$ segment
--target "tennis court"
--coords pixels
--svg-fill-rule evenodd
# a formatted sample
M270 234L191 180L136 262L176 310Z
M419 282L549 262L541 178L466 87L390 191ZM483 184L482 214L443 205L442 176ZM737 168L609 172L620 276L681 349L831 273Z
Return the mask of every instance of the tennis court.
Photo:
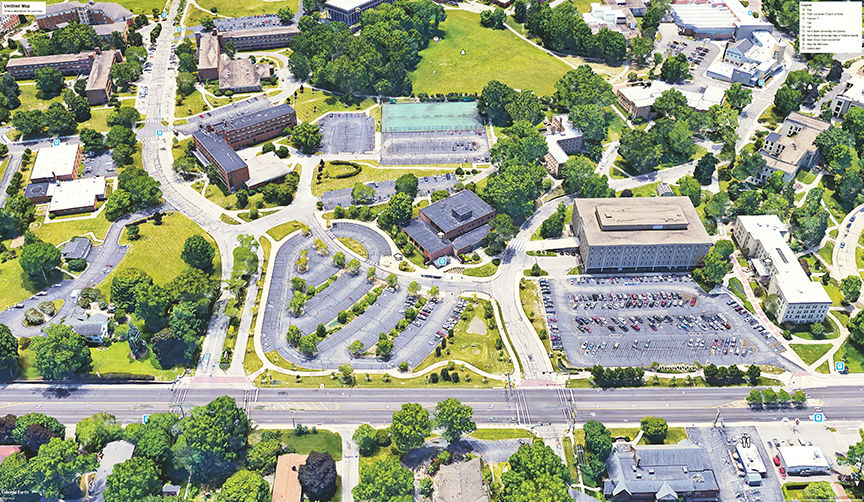
M382 114L382 132L386 133L397 132L445 131L458 131L482 129L482 121L478 112L476 102L426 102L424 103L388 103L383 105Z

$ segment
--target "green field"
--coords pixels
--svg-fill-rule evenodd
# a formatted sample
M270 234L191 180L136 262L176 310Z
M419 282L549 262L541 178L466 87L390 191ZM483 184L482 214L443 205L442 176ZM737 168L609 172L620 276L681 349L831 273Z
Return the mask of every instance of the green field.
M33 278L29 274L25 273L21 267L18 259L13 259L0 264L0 310L4 310L24 300L48 286L60 280L62 275L59 271L49 275L47 283L40 278Z
M105 348L91 348L91 355L93 362L93 373L103 375L113 373L122 373L140 375L153 375L158 380L172 380L181 373L182 368L176 368L168 370L157 369L153 364L155 359L150 351L139 361L131 357L129 347L126 342L119 342Z
M330 453L334 460L339 461L342 459L342 443L341 436L337 433L322 429L317 429L317 433L310 433L295 437L293 429L278 429L272 431L281 433L281 439L288 447L293 448L296 453L303 455L309 454L311 451L324 452ZM251 433L249 441L251 445L260 442L264 429L257 429ZM297 420L298 425L301 422Z
M864 372L864 349L851 343L848 339L834 355L833 358L835 362L842 360L845 355L846 359L846 364L849 372L860 373Z
M296 110L298 119L304 122L311 121L327 113L337 111L356 111L363 110L372 106L374 102L371 98L367 98L361 101L345 102L341 100L339 96L327 92L309 89L305 89L302 93L297 93L297 98L293 100L293 106Z
M38 237L47 242L58 245L67 241L73 237L86 234L92 232L98 240L104 239L111 225L111 223L104 218L104 214L97 217L78 220L56 220L45 223L38 223L38 227L34 231Z
M490 262L478 267L468 268L463 271L463 275L475 277L488 277L493 275L497 272L498 266L493 263L494 262Z
M196 3L203 8L209 10L216 6L216 14L223 16L233 17L250 16L261 14L276 13L281 7L289 6L294 13L298 12L299 4L299 0L245 0L241 2L229 0L199 0Z
M456 359L470 363L480 369L490 373L502 375L506 372L513 371L513 365L507 361L508 357L507 351L502 348L503 361L499 360L499 351L495 349L495 342L500 336L499 328L489 329L484 318L484 308L485 300L476 300L469 303L474 306L473 315L468 319L460 319L454 329L454 337L448 341L447 346L438 357L434 351L414 370L420 370L438 362ZM482 333L468 332L473 319L481 328Z
M479 21L480 15L459 10L447 10L447 21L440 24L439 28L442 32L440 42L430 41L429 46L420 53L422 58L416 69L410 75L415 93L479 92L489 80L498 80L516 89L533 90L539 95L550 95L554 90L554 83L571 68L562 61L544 52L507 30L496 30L482 27ZM463 49L467 54L461 55Z
M175 101L175 116L179 118L191 116L203 112L210 110L202 95L197 89L191 94L182 98L180 102ZM178 99L182 96L178 93Z
M116 271L134 267L147 272L157 284L164 285L170 281L187 267L180 257L186 239L192 235L197 234L204 236L216 249L213 266L213 271L217 276L221 274L221 268L219 251L213 238L185 216L179 213L171 213L163 218L162 225L157 226L150 222L140 225L140 236L138 240L129 242L124 232L120 239L120 244L130 246L125 256L113 271L99 285L105 294L110 287L111 281Z
M314 196L320 196L324 191L335 190L353 187L357 183L366 183L374 181L379 181L396 179L405 174L414 174L420 176L428 176L452 172L456 169L440 168L425 169L421 170L412 168L380 168L364 165L363 161L359 161L361 168L361 172L353 177L332 179L323 176L320 183L313 177L312 191Z
M479 428L469 435L472 437L481 440L505 440L510 439L533 438L533 434L529 431L525 429L515 428Z
M819 249L818 253L825 263L829 265L833 264L833 256L834 242L830 241L825 241L825 245Z
M832 344L790 344L791 347L801 358L806 364L811 365L831 349Z
M276 242L284 238L291 233L303 227L303 224L296 220L294 220L278 225L268 230L267 229L267 234L271 236Z

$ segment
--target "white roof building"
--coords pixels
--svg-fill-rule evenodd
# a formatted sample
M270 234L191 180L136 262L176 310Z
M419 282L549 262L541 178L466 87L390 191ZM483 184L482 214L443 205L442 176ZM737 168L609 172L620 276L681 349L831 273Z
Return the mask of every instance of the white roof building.
M745 472L755 472L762 476L764 476L767 472L764 462L755 444L751 442L746 443L739 441L736 445L736 451L739 455L739 459Z
M79 153L80 145L64 144L45 148L38 150L31 176L31 182L59 179L71 179L77 176L77 166L79 159Z
M50 213L66 214L74 212L81 212L95 209L96 200L105 198L106 188L106 179L101 176L84 178L60 182L55 189L48 209Z
M813 446L790 446L779 448L779 455L787 471L791 475L807 475L828 474L830 471L830 466L821 449Z
M685 34L700 37L745 39L755 30L772 30L772 24L753 17L748 9L743 6L739 0L695 0L688 3L676 3L671 6L672 14L675 22Z
M776 215L743 215L737 217L733 233L739 245L745 252L761 261L770 276L768 291L770 295L776 295L778 302L776 316L779 323L789 322L799 324L822 322L832 302L821 284L811 281L799 264L796 256L787 243L785 237L789 231Z
M648 107L653 106L655 100L661 96L666 90L674 89L678 91L686 98L688 106L699 111L706 111L713 105L720 105L723 101L725 94L724 89L716 87L707 87L700 91L693 91L676 87L661 81L653 81L649 87L644 87L640 85L632 86L622 86L615 90L624 96L638 108Z
M270 152L254 157L248 160L250 179L246 181L246 187L253 188L259 186L289 173L290 171L284 160L280 158L272 152Z
M846 84L846 89L833 98L831 105L832 115L837 118L841 118L853 107L864 107L864 78L854 74Z

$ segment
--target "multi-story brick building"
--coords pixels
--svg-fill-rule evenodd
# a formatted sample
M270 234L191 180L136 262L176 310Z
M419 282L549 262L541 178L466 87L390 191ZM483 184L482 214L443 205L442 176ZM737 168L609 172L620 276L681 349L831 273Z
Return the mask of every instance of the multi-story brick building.
M329 0L324 3L327 18L333 22L342 22L350 26L359 23L362 13L367 10L375 8L385 3L392 3L392 0Z
M299 34L299 28L295 25L277 25L267 27L244 29L238 29L221 32L219 32L219 37L220 45L224 48L229 42L233 43L236 50L241 51L287 47L295 36Z
M54 30L65 23L76 22L88 25L102 25L122 22L129 26L135 21L133 13L118 3L100 2L81 3L76 1L70 1L47 5L45 14L35 16L38 28L45 30Z
M234 92L252 92L261 90L261 79L272 77L273 69L271 65L254 63L249 59L231 59L221 54L228 43L232 43L237 51L269 48L287 46L297 29L293 26L274 26L266 28L260 28L219 32L215 30L211 33L196 33L198 72L200 81L219 80L219 91L230 90ZM291 30L292 35L281 40L279 33L286 33ZM251 34L251 32L259 33L259 35Z
M409 239L421 252L428 262L433 262L442 257L455 256L469 252L479 244L491 230L489 224L495 216L495 210L470 190L464 190L434 203L420 210L420 215L401 228Z
M54 68L60 71L64 75L84 75L89 74L93 65L95 57L95 52L88 51L75 54L64 54L18 58L13 58L8 61L6 68L9 72L16 80L29 79L33 79L36 70L42 68Z
M122 53L118 50L111 50L104 52L97 51L94 60L87 82L85 90L88 101L91 105L103 104L107 102L110 96L112 89L112 81L110 77L110 71L112 66L116 63L122 62Z
M822 157L814 143L816 137L830 127L830 122L825 121L796 112L792 112L787 116L782 125L779 132L772 132L766 136L760 154L766 159L766 164L761 172L755 177L756 181L763 183L775 172L783 172L784 182L790 182L800 169L810 169L821 161Z
M224 140L218 133L207 131L196 131L193 135L193 140L196 146L196 152L202 164L212 166L227 187L233 191L242 188L244 183L249 177L248 165Z
M572 223L573 234L577 236L584 273L612 273L646 271L684 271L696 267L711 247L712 242L688 197L638 197L611 199L602 198L586 199L577 199L574 204Z
M21 21L21 15L0 15L0 33L4 34L7 33L19 25Z
M289 104L281 104L253 113L244 115L208 126L207 129L218 134L235 150L280 136L286 128L296 126L296 112Z
M197 58L197 62L199 78L202 81L214 80L219 78L220 54L220 48L217 35L208 33L196 33Z

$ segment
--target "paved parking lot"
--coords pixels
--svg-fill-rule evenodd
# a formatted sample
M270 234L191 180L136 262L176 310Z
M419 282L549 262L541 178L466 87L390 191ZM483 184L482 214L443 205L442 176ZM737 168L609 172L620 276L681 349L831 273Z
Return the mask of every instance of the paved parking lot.
M427 196L437 190L446 190L452 193L453 187L457 182L456 176L453 172L445 174L431 175L426 176L418 175L418 197ZM355 203L351 195L353 188L327 191L323 193L321 198L325 210L332 210L337 206L348 207ZM395 186L395 180L387 180L367 183L375 192L374 204L386 202L396 193Z
M385 165L410 165L488 162L490 154L488 140L484 129L465 131L388 132L383 134L381 154L381 163Z
M328 154L351 153L360 153L375 150L375 119L363 112L330 112L318 121L323 138L321 144L323 152Z
M115 164L110 151L104 149L104 151L93 153L88 152L84 157L84 165L80 177L93 177L100 176L109 177L117 175Z
M373 265L379 264L381 256L389 256L391 252L390 246L387 240L379 233L375 230L360 224L343 221L334 223L330 231L335 237L351 238L356 240L364 246L367 252L367 256L366 261Z
M665 364L693 363L727 365L734 364L767 363L783 365L771 345L774 340L749 314L727 295L710 296L686 276L677 275L646 278L623 277L617 278L600 278L588 277L561 279L540 279L541 297L546 312L552 344L566 350L570 363L579 366L649 366L654 362Z
M754 427L721 427L719 428L687 428L687 434L691 441L707 450L706 459L710 462L721 490L720 500L727 501L754 502L780 502L784 501L781 489L781 482L774 470L768 466L773 466L764 443ZM746 435L757 448L767 469L767 475L763 477L761 486L748 486L743 480L743 470L740 463L734 459L732 455L736 444Z

